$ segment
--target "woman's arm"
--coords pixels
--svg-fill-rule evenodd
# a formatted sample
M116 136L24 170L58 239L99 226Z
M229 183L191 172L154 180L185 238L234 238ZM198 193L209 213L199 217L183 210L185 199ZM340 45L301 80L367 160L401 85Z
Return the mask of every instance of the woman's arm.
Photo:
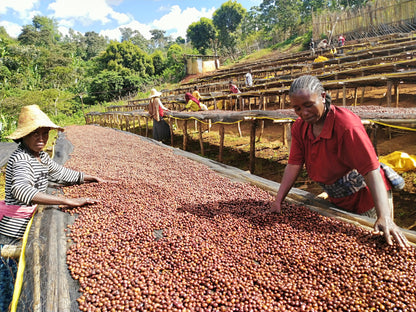
M164 106L159 98L157 98L158 104L163 110L168 111L169 109Z
M88 204L93 204L98 202L98 200L87 198L68 198L55 196L40 192L38 192L33 198L31 202L32 204L53 205L65 205L71 207L75 207L82 206Z
M302 166L298 165L294 165L288 164L285 169L281 184L280 185L279 189L274 202L272 203L270 211L272 212L279 213L281 212L281 204L284 200L295 182L297 178L302 167Z
M377 219L374 225L375 234L383 233L388 244L392 246L392 235L401 248L408 247L409 244L406 238L397 225L394 223L391 209L388 201L388 197L386 188L382 177L378 168L367 173L364 177L367 185L372 195L377 215Z

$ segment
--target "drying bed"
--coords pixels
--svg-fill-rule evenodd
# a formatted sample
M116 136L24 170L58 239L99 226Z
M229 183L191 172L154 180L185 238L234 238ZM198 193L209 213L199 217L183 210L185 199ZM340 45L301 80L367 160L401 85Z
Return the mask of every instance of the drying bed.
M281 216L268 213L272 195L253 185L233 181L218 174L201 164L176 154L172 150L130 134L95 126L73 126L66 129L67 137L74 146L74 150L66 166L118 182L109 182L64 188L65 195L91 197L101 200L98 204L65 211L77 217L67 232L70 245L67 251L67 264L71 275L79 284L78 308L83 311L361 311L393 310L416 311L416 253L413 247L407 250L387 246L381 237L372 235L368 230L331 218L320 215L301 205L286 203Z

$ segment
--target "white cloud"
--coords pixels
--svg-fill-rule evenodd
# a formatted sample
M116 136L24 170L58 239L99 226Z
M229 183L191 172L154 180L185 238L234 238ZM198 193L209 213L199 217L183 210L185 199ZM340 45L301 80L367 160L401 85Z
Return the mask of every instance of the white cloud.
M174 5L167 10L167 8L163 7L163 11L168 11L168 13L163 16L158 20L154 20L151 24L143 24L134 20L129 23L118 26L118 28L102 30L100 34L114 40L121 40L121 35L120 28L130 28L139 31L148 41L151 37L150 30L155 29L167 31L167 35L171 35L174 39L179 36L186 38L186 30L191 23L198 21L202 17L212 18L212 15L216 8L198 10L195 8L188 8L182 11L178 5ZM160 7L159 11L162 10Z
M144 24L141 23L137 21L133 21L131 22L120 26L114 29L110 29L104 30L100 32L100 35L106 36L111 39L117 40L121 40L121 33L119 29L122 28L131 28L132 30L136 30L140 32L146 39L150 39L151 37L150 31L152 28L151 26Z
M69 28L64 26L59 26L58 29L61 34L62 34L62 38L66 36L67 35L69 35Z
M18 13L21 18L26 18L28 12L34 8L39 2L39 0L2 0L0 3L0 14L4 14L6 13L8 9L12 10Z
M108 5L106 0L74 0L70 1L64 0L57 0L49 5L48 9L54 11L53 17L57 18L72 19L82 22L82 24L87 25L97 21L103 24L109 23L112 19L116 20L118 24L127 23L131 18L126 14L116 12Z
M211 17L216 8L206 9L204 8L200 11L195 8L186 8L183 12L178 5L175 5L170 8L170 12L158 20L153 21L152 26L157 29L164 30L170 33L174 38L180 36L184 38L186 37L186 31L189 25L194 22L199 21L201 17L213 18Z
M59 22L59 27L73 28L75 24L74 21L75 20L69 19L60 19Z
M115 40L120 41L121 36L121 32L120 32L119 28L115 28L117 29L109 29L100 31L99 35L106 36L111 40Z
M35 15L40 15L41 13L35 9L38 7L40 0L0 0L0 14L6 15L6 17L12 17L10 16L16 17L16 15L21 22L21 24L31 24L32 20ZM20 29L19 32L20 34Z
M17 38L20 33L21 33L22 27L19 25L18 24L6 21L0 21L0 26L4 26L4 27L9 35L14 38Z

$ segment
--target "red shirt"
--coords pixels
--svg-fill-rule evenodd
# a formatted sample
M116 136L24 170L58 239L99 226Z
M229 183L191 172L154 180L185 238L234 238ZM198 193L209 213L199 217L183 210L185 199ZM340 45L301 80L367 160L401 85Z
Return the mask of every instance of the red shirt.
M379 168L379 162L373 146L359 117L346 108L339 107L331 105L330 111L328 113L321 134L315 139L312 130L312 126L305 122L300 118L297 119L292 128L292 142L288 164L301 165L305 164L306 169L310 178L314 181L330 185L355 168L363 176L375 169ZM331 202L345 210L361 214L373 208L374 204L371 194L367 186L359 191L350 196L339 198L329 198ZM380 170L387 189L391 189L384 175L384 171Z
M237 86L236 86L232 84L230 85L229 86L230 92L233 93L240 93L240 91Z

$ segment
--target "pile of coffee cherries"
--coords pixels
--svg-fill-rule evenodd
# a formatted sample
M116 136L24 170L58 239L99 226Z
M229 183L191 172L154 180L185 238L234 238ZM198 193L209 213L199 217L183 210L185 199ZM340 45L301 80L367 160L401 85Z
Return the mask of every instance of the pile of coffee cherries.
M322 216L301 205L285 204L280 215L269 213L272 196L257 187L233 181L219 175L201 164L175 154L171 150L122 132L95 126L72 126L67 128L67 137L75 147L67 166L111 181L67 187L64 194L70 197L89 197L99 199L100 203L66 211L79 216L67 232L72 245L67 252L67 264L73 278L79 281L80 288L79 307L81 311L416 311L416 255L414 247L402 251L396 246L389 247L381 236L373 236L369 231L341 221Z

